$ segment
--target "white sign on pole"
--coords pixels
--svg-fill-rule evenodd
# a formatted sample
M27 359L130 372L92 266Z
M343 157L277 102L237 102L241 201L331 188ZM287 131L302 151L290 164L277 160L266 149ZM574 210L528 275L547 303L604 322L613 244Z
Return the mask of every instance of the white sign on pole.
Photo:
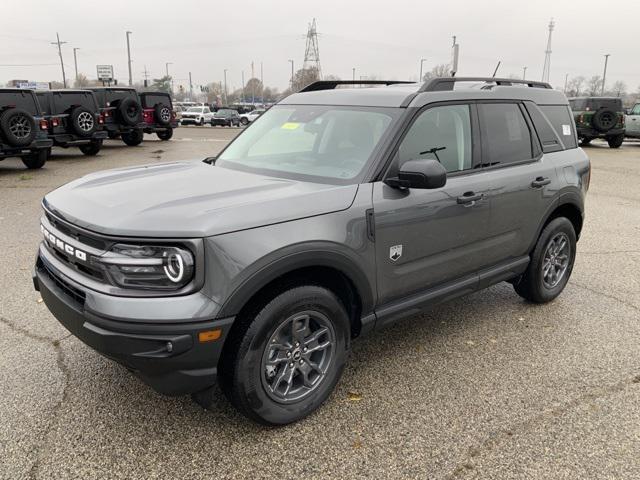
M98 80L105 81L109 81L107 82L113 81L113 66L111 65L97 65L97 76Z
M49 90L50 88L49 84L46 82L21 82L19 83L18 84L18 88L22 89L43 90Z

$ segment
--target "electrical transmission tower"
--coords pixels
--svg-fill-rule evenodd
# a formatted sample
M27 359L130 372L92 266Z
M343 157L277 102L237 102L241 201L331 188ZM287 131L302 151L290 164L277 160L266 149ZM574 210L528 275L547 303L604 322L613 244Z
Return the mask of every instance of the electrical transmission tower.
M549 82L550 72L551 57L552 49L552 33L554 29L555 25L553 19L551 19L548 28L548 38L547 47L545 53L545 60L543 69L542 80L544 82Z
M318 40L318 35L316 27L316 20L315 17L309 25L306 37L306 44L303 68L305 71L311 68L317 69L318 77L320 80L322 77Z

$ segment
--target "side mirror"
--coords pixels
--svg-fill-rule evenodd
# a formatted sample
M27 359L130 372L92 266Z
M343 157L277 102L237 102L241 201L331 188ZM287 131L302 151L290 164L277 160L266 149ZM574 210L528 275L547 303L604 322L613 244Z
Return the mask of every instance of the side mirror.
M405 162L400 168L398 173L398 177L385 180L386 185L396 188L404 188L433 189L443 187L446 183L446 169L438 161L431 159L418 159Z

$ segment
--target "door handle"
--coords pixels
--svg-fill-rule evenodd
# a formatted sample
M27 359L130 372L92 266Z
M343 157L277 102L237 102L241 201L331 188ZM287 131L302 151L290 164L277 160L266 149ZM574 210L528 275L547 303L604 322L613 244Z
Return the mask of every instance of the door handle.
M476 201L482 200L484 196L483 194L476 194L473 192L466 192L464 195L457 197L457 203L460 204L469 204Z
M532 180L531 186L534 188L538 188L542 187L551 183L550 179L546 177L537 177L533 182Z

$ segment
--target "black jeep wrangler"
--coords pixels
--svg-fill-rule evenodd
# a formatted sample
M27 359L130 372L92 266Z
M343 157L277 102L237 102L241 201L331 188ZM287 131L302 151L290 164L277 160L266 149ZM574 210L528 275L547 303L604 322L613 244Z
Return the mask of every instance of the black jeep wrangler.
M133 146L137 146L142 142L144 133L143 130L145 125L142 119L142 108L138 94L135 89L126 87L95 87L91 89L95 94L104 119L104 127L108 134L108 138L113 139L121 138L126 145Z
M0 160L10 157L20 157L27 168L32 169L41 168L45 163L48 157L52 143L47 137L48 122L44 117L34 91L21 89L0 89Z
M604 138L608 143L611 148L619 148L623 143L625 136L625 116L621 98L613 97L577 97L569 99L577 129L578 136L583 146L588 145L594 138Z
M53 145L65 148L77 146L84 155L95 155L99 152L103 142L107 137L107 132L103 130L104 119L100 111L94 92L86 90L56 90L52 91L36 91L39 103L48 121L48 136L53 141Z
M174 112L170 95L165 92L142 92L139 95L143 109L144 132L149 134L156 133L160 140L169 140L173 134L173 129L178 127L178 123Z

